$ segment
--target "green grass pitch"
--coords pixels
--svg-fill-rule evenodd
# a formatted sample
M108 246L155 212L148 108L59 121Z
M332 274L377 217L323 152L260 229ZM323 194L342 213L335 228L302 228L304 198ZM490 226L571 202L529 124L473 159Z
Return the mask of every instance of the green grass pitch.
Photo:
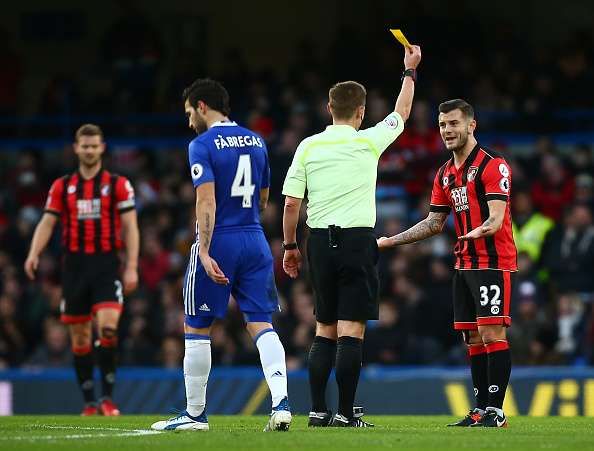
M116 418L65 416L15 416L0 418L0 450L82 450L86 451L143 450L163 449L176 451L183 450L310 450L319 451L357 449L361 450L380 449L427 450L433 451L456 450L498 449L507 451L522 450L594 450L594 422L592 418L578 417L571 418L553 417L534 418L524 417L509 418L510 427L506 429L474 429L447 428L443 426L455 418L442 416L369 416L369 420L377 423L374 429L307 429L305 416L295 416L289 432L262 433L267 418L260 416L213 416L209 418L211 430L207 432L178 432L154 433L147 431L150 424L160 418L155 416L124 416Z

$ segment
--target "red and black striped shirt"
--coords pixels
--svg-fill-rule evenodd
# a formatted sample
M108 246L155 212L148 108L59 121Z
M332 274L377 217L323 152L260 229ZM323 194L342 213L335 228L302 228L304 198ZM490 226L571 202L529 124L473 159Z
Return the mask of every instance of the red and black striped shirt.
M517 253L513 237L510 203L511 181L511 169L503 156L496 152L482 148L477 144L460 168L456 168L453 157L438 170L433 184L430 211L448 213L453 207L455 216L455 226L457 235L462 236L479 226L489 217L488 201L499 199L507 202L505 217L501 229L492 236L474 240L458 241L454 249L456 260L456 269L494 269L512 271L517 271Z
M46 212L60 216L62 224L62 243L67 252L90 254L111 252L122 248L121 231L121 214L135 208L134 191L130 183L126 178L101 169L96 176L91 179L84 179L79 172L64 176L54 181L50 189L45 208Z

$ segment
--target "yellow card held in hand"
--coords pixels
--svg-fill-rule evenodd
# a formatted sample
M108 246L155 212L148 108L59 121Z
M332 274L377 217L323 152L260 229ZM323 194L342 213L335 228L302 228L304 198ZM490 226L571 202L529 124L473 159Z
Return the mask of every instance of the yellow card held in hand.
M411 45L406 38L400 29L390 29L389 31L393 34L396 39L404 46L408 48L412 46Z

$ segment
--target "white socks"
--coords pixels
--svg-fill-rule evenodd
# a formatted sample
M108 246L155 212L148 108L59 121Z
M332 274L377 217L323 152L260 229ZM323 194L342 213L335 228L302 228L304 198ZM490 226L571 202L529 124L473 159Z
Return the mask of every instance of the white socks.
M186 334L185 345L185 354L183 363L187 405L186 409L189 415L194 416L199 416L204 410L206 403L206 391L208 379L211 367L211 348L210 337L192 334Z
M259 353L263 371L271 393L272 401L272 407L276 407L282 399L287 396L287 379L285 357L285 352L282 344L276 332L272 329L268 329L261 332L255 339Z

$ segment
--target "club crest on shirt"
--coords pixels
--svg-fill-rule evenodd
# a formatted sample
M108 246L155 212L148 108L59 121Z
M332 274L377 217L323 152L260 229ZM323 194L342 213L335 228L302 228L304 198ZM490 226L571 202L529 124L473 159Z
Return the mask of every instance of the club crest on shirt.
M467 181L470 182L474 181L475 178L478 171L478 167L472 166L471 166L468 171L467 174Z
M101 192L102 196L108 196L110 192L110 186L108 185L103 185L101 188Z

